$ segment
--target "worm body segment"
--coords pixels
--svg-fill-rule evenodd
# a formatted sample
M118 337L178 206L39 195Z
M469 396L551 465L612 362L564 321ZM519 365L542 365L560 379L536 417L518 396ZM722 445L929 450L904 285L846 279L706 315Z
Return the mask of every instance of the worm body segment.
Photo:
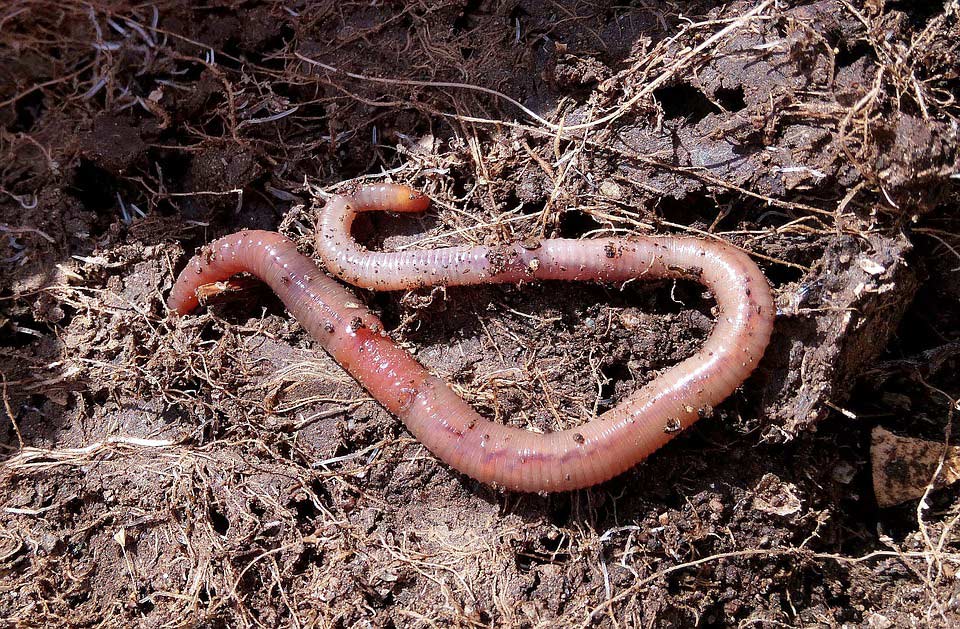
M382 323L351 292L322 272L286 238L273 232L245 231L215 241L191 260L174 285L167 305L180 315L197 307L196 288L246 270L266 282L315 339L420 441L439 458L470 477L518 491L563 491L594 485L633 467L733 392L754 369L769 341L775 316L770 287L760 270L744 253L725 243L685 237L639 237L584 240L552 239L497 247L471 246L390 253L366 252L349 234L357 211L418 212L427 208L427 198L405 186L385 185L364 188L352 196L333 197L322 212L317 235L317 248L328 269L346 281L369 289L398 290L431 285L455 285L550 280L621 282L633 279L691 279L707 287L717 300L717 324L700 350L626 398L616 407L577 428L544 434L498 424L482 417L385 334Z

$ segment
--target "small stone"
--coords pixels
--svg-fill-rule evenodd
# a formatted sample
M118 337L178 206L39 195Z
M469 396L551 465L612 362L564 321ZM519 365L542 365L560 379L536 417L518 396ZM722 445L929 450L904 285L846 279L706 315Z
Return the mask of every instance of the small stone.
M852 481L856 473L856 468L848 462L842 461L837 464L833 469L831 473L833 479L839 483L846 485Z
M605 179L599 186L600 193L607 198L615 200L622 200L624 196L623 190L621 186L615 182L609 179Z

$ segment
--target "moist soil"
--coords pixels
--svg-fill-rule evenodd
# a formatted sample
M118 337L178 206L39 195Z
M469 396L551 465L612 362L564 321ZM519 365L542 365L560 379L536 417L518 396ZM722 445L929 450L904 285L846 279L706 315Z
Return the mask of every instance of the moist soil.
M960 620L960 503L955 488L933 489L896 507L879 508L871 478L871 429L949 444L960 398L960 217L957 212L960 15L957 2L598 2L246 2L62 3L17 0L0 8L0 620L4 626L604 626L955 626ZM380 181L400 181L424 190L435 202L424 217L369 216L354 232L368 247L389 250L542 238L669 233L726 239L750 253L771 281L779 308L773 339L756 373L712 413L636 468L596 488L554 495L520 495L480 484L440 463L313 343L272 294L254 282L240 283L188 318L169 317L163 298L195 248L243 228L279 229L312 255L314 216L329 195ZM625 285L551 284L417 290L407 293L357 292L383 318L392 336L486 416L541 432L586 422L697 349L711 329L714 303L695 284L632 282Z

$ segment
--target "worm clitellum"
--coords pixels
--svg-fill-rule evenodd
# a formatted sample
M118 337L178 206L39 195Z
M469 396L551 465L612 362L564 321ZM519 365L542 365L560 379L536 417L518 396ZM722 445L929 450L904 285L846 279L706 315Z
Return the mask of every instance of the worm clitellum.
M717 324L700 350L630 395L614 408L576 428L544 434L498 424L483 418L388 336L379 320L355 295L319 269L313 261L299 253L291 240L273 232L245 231L216 240L192 259L175 283L168 302L171 311L184 315L197 306L196 288L246 271L266 282L315 339L386 408L402 420L414 436L448 465L478 480L521 491L563 491L594 485L633 467L733 392L752 372L768 344L775 312L769 285L758 267L743 252L722 242L674 236L584 239L550 239L498 247L470 246L388 253L367 252L354 241L349 230L357 211L421 212L430 203L426 197L402 185L365 187L353 195L333 197L322 211L317 237L318 252L329 269L347 282L373 289L398 290L431 285L454 285L549 280L620 282L635 279L691 279L710 289L717 303Z

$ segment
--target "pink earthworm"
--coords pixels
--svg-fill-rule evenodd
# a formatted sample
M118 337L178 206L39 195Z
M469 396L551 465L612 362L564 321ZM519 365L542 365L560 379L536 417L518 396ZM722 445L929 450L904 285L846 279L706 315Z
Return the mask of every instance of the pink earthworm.
M317 236L318 251L330 271L352 284L382 290L398 290L431 285L454 285L552 280L623 282L635 279L690 279L710 289L717 303L717 323L701 349L627 397L614 408L576 428L542 434L486 420L389 337L382 323L354 294L317 268L314 262L298 252L293 242L273 232L245 231L219 239L194 256L175 283L167 305L181 316L197 306L196 288L246 271L266 282L313 337L389 411L400 418L415 437L448 465L478 480L517 491L546 492L573 490L606 481L636 465L732 393L751 374L769 342L775 313L769 283L747 255L725 242L686 237L642 236L580 240L558 238L493 247L467 246L379 254L362 249L351 237L350 228L357 211L422 212L430 203L425 196L401 185L365 187L351 196L334 196L322 210Z

